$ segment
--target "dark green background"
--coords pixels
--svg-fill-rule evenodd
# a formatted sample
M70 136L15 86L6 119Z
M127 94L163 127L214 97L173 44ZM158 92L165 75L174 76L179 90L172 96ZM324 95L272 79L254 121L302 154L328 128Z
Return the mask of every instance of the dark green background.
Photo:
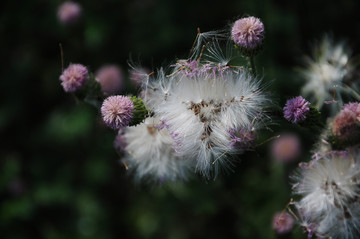
M63 45L66 66L71 62L84 64L94 71L106 63L117 63L127 72L129 58L152 70L187 55L195 37L197 26L204 32L231 26L232 22L247 14L261 18L266 27L266 38L264 50L256 59L259 71L264 73L264 82L273 82L269 88L281 106L288 98L299 94L302 81L293 69L301 63L302 56L311 52L310 47L314 39L320 39L324 33L331 32L336 39L346 38L355 55L359 52L360 33L359 0L328 1L320 0L290 1L286 0L272 1L237 0L233 1L204 1L186 0L180 1L158 0L112 1L78 1L83 7L83 18L77 25L68 27L60 24L56 17L57 8L61 1L39 0L25 1L3 1L0 5L0 52L1 56L0 89L0 238L12 239L35 238L63 239L82 238L168 238L172 239L199 238L277 238L271 227L271 220L274 213L283 209L291 197L288 175L297 164L284 165L276 164L269 155L269 143L258 148L257 152L246 153L232 173L221 175L214 181L207 182L195 175L189 182L165 185L163 187L138 185L128 176L112 146L115 133L103 126L97 110L83 103L76 103L72 97L64 92L59 81L61 70L59 43ZM297 132L303 140L303 151L301 160L309 160L309 150L316 139L310 132L292 126L279 117L274 119L273 132L265 132L264 139L288 130ZM283 238L307 238L300 228ZM135 89L128 88L123 93L136 93Z

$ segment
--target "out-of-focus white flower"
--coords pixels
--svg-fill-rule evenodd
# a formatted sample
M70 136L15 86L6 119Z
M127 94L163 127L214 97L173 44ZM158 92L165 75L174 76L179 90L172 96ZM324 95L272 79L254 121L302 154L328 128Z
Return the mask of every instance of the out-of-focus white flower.
M301 200L295 204L302 217L306 219L306 225L312 225L313 232L320 236L327 236L335 239L338 238L354 239L360 237L360 202L359 198L360 194L360 166L358 153L350 152L346 154L342 152L338 153L334 152L312 161L308 164L303 164L297 175L294 176L296 183L294 186L294 193L302 196Z
M312 57L306 57L306 67L300 70L301 73L306 82L302 89L302 94L312 102L316 107L321 108L325 101L332 100L333 97L334 87L342 86L342 81L345 75L348 74L351 69L350 62L350 52L345 46L344 42L335 43L329 36L325 36L319 45L315 47L314 52ZM340 100L340 90L337 90L337 100Z
M136 181L140 181L144 180L160 182L180 180L184 180L187 179L191 166L191 161L181 158L176 156L172 144L173 141L171 136L167 130L157 118L149 117L142 123L136 126L128 127L122 131L122 137L121 141L126 145L124 148L126 155L124 160L129 167L130 172L134 172Z

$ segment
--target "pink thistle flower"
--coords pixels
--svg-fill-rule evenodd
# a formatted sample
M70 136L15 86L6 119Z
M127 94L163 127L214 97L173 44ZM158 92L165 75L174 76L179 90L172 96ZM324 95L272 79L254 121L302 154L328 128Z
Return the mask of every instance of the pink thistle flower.
M300 143L299 139L296 135L290 134L286 134L288 135L283 135L279 138L274 141L271 147L273 157L280 162L284 162L283 163L295 160L299 155L300 153Z
M349 110L356 114L357 120L358 121L360 122L360 103L356 102L352 102L350 103L349 103L343 106L343 110Z
M233 41L238 45L244 48L249 49L253 49L257 47L262 43L264 36L264 26L262 22L261 22L259 18L254 17L250 17L242 18L236 21L233 26L231 32L232 36L231 36Z
M116 93L122 88L123 84L123 75L121 70L118 66L114 65L105 65L98 70L96 76L96 80L100 83L102 91L106 94L114 94Z
M102 105L101 109L101 113L104 121L106 125L113 129L119 129L128 125L133 117L134 105L130 98L129 97L117 95L118 96L111 96L105 99Z
M67 1L65 2L59 6L58 11L58 18L61 23L66 24L70 24L75 22L80 18L82 11L82 10L81 6L77 3L71 2L72 1Z
M293 123L297 123L305 120L306 118L306 114L310 111L309 107L310 103L303 98L302 96L299 96L294 98L287 101L285 107L283 108L284 112L284 118Z
M357 126L356 123L358 122L357 117L357 115L352 111L346 108L342 110L341 110L337 116L336 117L334 122L332 131L334 135L338 137L343 140L350 139L353 137Z
M283 234L291 231L293 227L294 223L294 221L293 217L289 214L285 212L278 212L280 213L276 213L273 219L273 229L279 234Z
M60 81L62 81L61 85L62 85L66 93L67 92L74 92L83 86L88 79L88 71L86 67L80 64L70 64L68 68L65 69L60 77Z

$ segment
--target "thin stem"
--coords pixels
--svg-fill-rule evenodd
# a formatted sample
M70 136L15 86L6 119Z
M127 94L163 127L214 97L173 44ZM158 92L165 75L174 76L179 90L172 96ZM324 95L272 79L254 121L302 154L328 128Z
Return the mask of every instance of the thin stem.
M252 72L255 77L257 76L257 74L254 60L254 56L250 56L249 58L250 66Z

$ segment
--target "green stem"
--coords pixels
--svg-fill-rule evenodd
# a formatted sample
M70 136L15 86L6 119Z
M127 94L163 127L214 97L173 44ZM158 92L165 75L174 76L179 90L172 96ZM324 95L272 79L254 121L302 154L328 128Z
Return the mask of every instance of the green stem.
M257 74L254 60L254 56L249 56L250 67L252 72L255 77L257 76Z

